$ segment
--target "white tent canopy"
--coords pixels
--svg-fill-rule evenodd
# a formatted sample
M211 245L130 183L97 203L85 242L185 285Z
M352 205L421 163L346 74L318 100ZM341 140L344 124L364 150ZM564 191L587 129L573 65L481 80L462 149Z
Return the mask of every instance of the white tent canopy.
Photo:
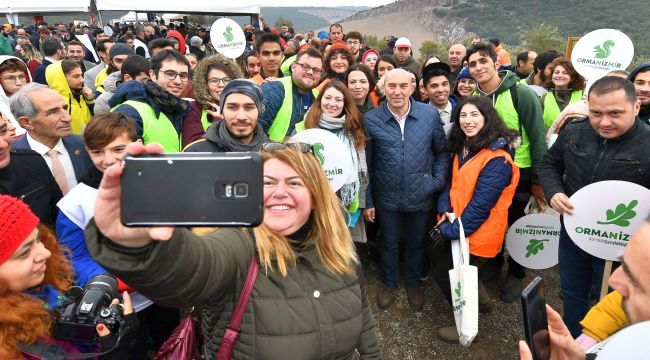
M259 3L248 0L241 0L236 2L236 4L224 4L220 1L209 2L200 0L196 1L163 0L151 1L114 0L96 0L96 7L98 11L117 10L135 11L139 12L170 13L216 13L238 15L243 15L260 14L260 8Z
M88 12L90 4L90 0L64 0L60 1L44 0L31 0L27 1L11 1L6 1L6 5L0 5L0 12L12 14L25 13L59 13L82 12Z
M132 11L123 16L119 18L119 21L123 23L125 22L146 21L147 19L147 14L139 12L138 11L136 20L136 12ZM178 19L183 17L183 14L165 13L159 16L167 22L173 19Z

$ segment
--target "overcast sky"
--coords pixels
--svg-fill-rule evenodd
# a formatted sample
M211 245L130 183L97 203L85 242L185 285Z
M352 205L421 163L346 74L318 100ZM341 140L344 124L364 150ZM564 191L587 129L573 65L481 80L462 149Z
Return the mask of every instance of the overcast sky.
M280 6L284 7L289 6L325 6L329 7L342 6L365 6L374 7L391 3L397 0L352 0L354 1L346 0L313 0L306 2L303 0L285 0L281 1L275 0L266 1L260 1L260 6Z

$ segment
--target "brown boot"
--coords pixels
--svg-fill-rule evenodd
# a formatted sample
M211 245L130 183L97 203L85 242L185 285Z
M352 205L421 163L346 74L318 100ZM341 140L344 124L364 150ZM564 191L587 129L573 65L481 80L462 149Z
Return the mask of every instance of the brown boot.
M424 303L424 296L422 287L423 286L419 283L411 285L407 285L407 295L408 301L410 306L413 311L418 312L422 310Z
M381 285L378 291L377 296L377 303L378 307L384 310L388 309L393 302L395 298L394 294L396 288L384 285Z
M478 292L479 308L479 312L482 313L488 313L492 311L494 307L493 304L492 300L484 286L482 282L480 280L478 283Z
M443 327L438 330L438 338L448 343L453 343L458 344L459 342L459 335L457 331L456 326L446 326L448 327Z

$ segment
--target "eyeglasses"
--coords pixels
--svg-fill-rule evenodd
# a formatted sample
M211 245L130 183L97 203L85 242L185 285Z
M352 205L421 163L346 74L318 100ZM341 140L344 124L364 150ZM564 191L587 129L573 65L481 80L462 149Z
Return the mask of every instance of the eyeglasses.
M348 39L347 44L351 46L355 46L360 45L360 42L358 41L353 41L349 40Z
M308 71L312 70L314 75L320 75L323 71L324 70L319 68L308 66L310 65L295 62L295 64L301 66L302 70L306 72L310 72Z
M17 76L12 76L4 77L3 76L2 81L7 81L15 83L19 81L21 82L25 82L26 80L26 76L22 74Z
M187 81L189 78L189 73L187 72L182 72L180 73L173 70L160 70L164 75L166 79L170 80L174 80L177 76L179 77L181 81Z
M472 79L467 79L463 78L465 79L459 79L458 82L460 84L467 85L476 85L476 81Z
M228 77L223 77L225 78L212 78L208 79L209 86L210 85L217 86L221 83L223 83L224 86L228 84L232 79Z
M262 151L269 152L278 150L287 149L287 148L297 150L303 153L308 153L312 151L313 147L311 144L298 142L289 142L285 143L275 142L271 142L262 144Z

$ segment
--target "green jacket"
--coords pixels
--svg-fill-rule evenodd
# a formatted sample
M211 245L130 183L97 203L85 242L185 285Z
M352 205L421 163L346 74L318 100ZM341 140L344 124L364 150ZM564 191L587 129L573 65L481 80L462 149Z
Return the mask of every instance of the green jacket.
M232 354L232 359L380 359L382 355L379 347L375 321L372 315L362 274L358 272L344 275L336 275L325 269L314 247L307 245L299 255L296 266L289 269L286 277L261 265L241 326L241 334ZM226 327L244 283L252 255L256 253L254 241L240 229L228 228L219 229L201 238L185 229L176 229L170 241L155 241L142 248L125 248L114 243L101 235L92 220L85 233L90 253L106 270L120 278L144 295L159 304L174 307L202 306L202 328L205 340L204 349L205 359L215 359Z
M522 142L515 151L515 164L521 168L531 168L532 183L540 184L538 175L541 162L547 150L546 133L541 105L538 96L527 85L519 83L517 75L509 71L499 71L502 81L498 88L491 93L484 93L478 86L474 94L490 97L498 113L508 128L521 133ZM517 105L515 109L510 89L517 85Z
M5 35L1 34L0 35L0 55L12 55L13 51L11 45L11 41Z

